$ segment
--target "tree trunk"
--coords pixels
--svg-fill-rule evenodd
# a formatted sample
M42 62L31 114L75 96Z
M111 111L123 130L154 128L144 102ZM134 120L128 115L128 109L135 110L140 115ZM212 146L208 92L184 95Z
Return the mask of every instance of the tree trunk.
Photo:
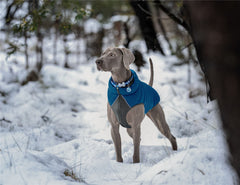
M164 51L163 51L157 38L157 35L151 17L148 12L150 12L149 6L147 1L140 1L130 0L130 3L134 10L136 15L137 16L139 20L139 25L144 39L149 52L149 50L155 51L159 51L164 55L165 55Z
M80 49L80 36L77 36L76 39L77 44L76 47L76 61L77 67L80 63L81 52Z
M37 59L36 63L36 67L38 72L40 72L43 66L43 37L41 33L39 32L41 31L37 31L37 38L36 53L36 61Z
M169 40L164 26L161 19L159 17L158 22L159 24L164 37L168 44L170 51L173 52L173 49L171 44ZM157 15L160 15L160 11L159 14Z
M124 47L128 48L131 41L131 39L129 35L129 29L127 23L127 21L123 23L123 26L126 37L126 39L124 43Z
M65 68L70 68L68 60L68 57L70 53L67 43L68 39L67 41L67 36L66 35L62 36L65 38L63 38L64 44L64 52L65 56L64 65Z
M230 158L231 163L236 170L240 178L240 138L239 140L240 132L240 100L239 96L240 92L240 46L239 48L240 39L239 35L240 31L240 24L238 23L240 18L240 2L235 1L229 2L226 1L220 2L209 1L203 2L185 1L184 4L188 13L190 18L191 30L198 57L205 68L213 94L217 98L219 105L224 129L227 136L227 140L232 157Z
M53 46L53 60L55 65L57 65L57 48L58 34L58 26L56 26L55 29L54 41Z
M186 10L186 3L184 4L183 5L181 9L181 15L180 17L171 12L170 9L169 9L166 7L164 5L160 0L154 0L154 2L156 5L158 7L165 13L176 23L179 25L181 25L189 34L192 38L194 41L194 35L193 37L190 23L189 16ZM210 86L208 82L208 75L206 71L205 67L202 63L200 58L199 57L198 52L197 50L197 55L199 63L204 74L207 93L207 102L209 98L211 100L213 99L211 90L209 86ZM195 41L194 44L195 46ZM196 49L196 46L195 47Z
M28 41L28 36L26 31L24 31L24 49L26 64L26 69L30 68L29 67L29 61L28 48L28 44L27 39Z

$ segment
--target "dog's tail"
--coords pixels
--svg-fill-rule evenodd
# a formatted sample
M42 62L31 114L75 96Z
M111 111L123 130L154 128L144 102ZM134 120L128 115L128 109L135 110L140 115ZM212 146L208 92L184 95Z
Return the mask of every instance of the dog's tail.
M151 75L150 73L150 79L148 84L150 85L148 86L152 86L153 84L153 75L154 77L153 64L151 58L149 58L150 66L150 71Z

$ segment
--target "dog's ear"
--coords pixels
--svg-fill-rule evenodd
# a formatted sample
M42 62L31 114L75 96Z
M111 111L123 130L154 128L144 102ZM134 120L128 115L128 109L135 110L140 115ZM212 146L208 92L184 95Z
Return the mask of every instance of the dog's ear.
M134 54L128 49L126 48L119 48L121 51L123 55L123 63L125 68L129 70L129 68L130 70L129 65L134 62L135 58Z

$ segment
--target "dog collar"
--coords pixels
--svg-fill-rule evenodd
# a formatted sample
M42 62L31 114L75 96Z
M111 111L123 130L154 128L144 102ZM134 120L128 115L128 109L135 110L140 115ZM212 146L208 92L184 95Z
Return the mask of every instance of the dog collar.
M126 91L129 92L131 92L131 90L130 86L133 84L134 80L133 74L132 73L130 79L124 82L118 83L114 82L112 78L112 76L110 81L112 85L116 88L117 88L118 91L118 88L126 88L127 87Z

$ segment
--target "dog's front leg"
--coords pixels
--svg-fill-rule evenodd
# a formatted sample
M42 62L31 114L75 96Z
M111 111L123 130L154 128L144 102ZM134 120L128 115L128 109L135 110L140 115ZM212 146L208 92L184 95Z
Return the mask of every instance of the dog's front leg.
M113 125L112 123L111 134L112 138L114 143L116 155L116 158L117 162L123 162L121 150L121 139L119 131L119 125Z
M137 127L133 128L133 138L134 150L133 159L133 163L139 163L140 161L139 153L140 147L140 133L141 135L140 131L141 133L140 125L137 125Z
M113 142L115 147L116 157L117 162L123 162L121 150L121 139L119 131L119 123L117 121L116 117L109 104L107 104L107 111L108 119L111 124L111 134Z

